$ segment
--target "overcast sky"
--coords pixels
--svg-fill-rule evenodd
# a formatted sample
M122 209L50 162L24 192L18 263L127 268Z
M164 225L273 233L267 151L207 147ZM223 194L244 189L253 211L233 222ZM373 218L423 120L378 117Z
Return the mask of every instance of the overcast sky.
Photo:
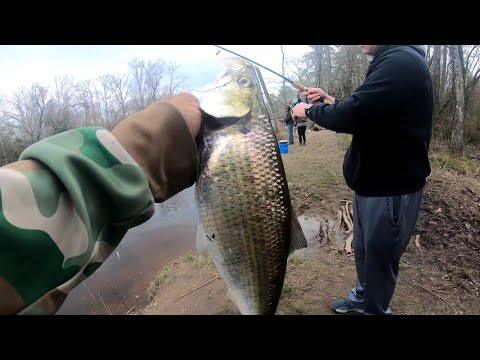
M160 58L180 64L182 73L188 77L185 87L192 89L198 89L206 83L212 80L219 70L218 63L220 58L233 55L223 51L216 55L220 49L212 45L0 45L0 93L9 94L20 86L29 86L35 82L48 86L52 85L56 75L70 74L77 81L95 78L106 73L118 73L123 74L128 71L128 63L135 57L141 60L156 60ZM245 56L280 73L282 53L279 45L220 45L226 48ZM309 49L307 45L283 45L286 57L300 57ZM270 92L274 83L268 79L279 81L278 77L262 69L262 74L266 80Z

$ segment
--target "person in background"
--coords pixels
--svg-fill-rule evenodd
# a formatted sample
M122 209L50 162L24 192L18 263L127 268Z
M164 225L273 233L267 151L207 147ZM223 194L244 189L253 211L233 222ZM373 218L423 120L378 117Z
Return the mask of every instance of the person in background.
M307 120L304 118L298 118L296 121L296 125L298 133L300 146L301 144L306 145L306 136L307 124Z
M284 123L287 125L288 129L288 138L289 144L294 144L294 132L295 122L292 117L291 112L291 107L289 106L287 106L285 110L286 110L286 116L284 120Z

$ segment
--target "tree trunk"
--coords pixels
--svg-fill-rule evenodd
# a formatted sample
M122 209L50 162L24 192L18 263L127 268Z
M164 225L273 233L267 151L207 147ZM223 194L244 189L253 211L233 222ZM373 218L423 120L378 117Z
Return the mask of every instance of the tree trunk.
M433 54L430 58L430 49L431 45L428 45L426 50L424 49L426 52L426 59L429 67L431 67L432 66ZM435 52L435 46L437 46L438 45L434 45L434 54Z
M0 166L3 165L4 165L9 163L9 159L8 159L4 143L1 135L0 137L0 143L2 147L3 152L3 156L4 160L3 159L3 164L0 164Z
M323 55L323 45L316 45L315 50L315 58L316 72L316 76L315 87L319 88L323 88L322 79L322 75Z
M464 85L465 87L466 75L467 77L465 64L464 57L463 46L461 45L456 45L458 46L459 56L460 63L463 77L463 82Z
M460 49L461 45L449 45L450 55L452 66L452 74L453 82L452 80L453 87L452 85L455 109L454 108L453 126L450 144L450 149L455 153L462 153L463 151L464 140L463 136L464 106L464 87L463 74L460 59Z
M441 85L441 72L440 74L441 68L441 45L434 45L433 53L432 58L432 76L434 92L434 110L435 118L438 113L438 107L440 103Z
M446 45L443 45L442 58L442 64L441 79L441 83L440 87L441 91L441 95L442 101L446 91L447 83L447 64L448 60L447 47Z
M285 55L283 49L283 45L280 45L282 54L282 76L285 77ZM283 93L284 97L283 101L286 105L287 103L287 98L285 90ZM286 83L285 79L283 79L282 85L282 89L285 89Z
M332 75L331 50L330 45L326 45L325 48L326 67L325 82L325 92L329 93L331 89L331 73Z

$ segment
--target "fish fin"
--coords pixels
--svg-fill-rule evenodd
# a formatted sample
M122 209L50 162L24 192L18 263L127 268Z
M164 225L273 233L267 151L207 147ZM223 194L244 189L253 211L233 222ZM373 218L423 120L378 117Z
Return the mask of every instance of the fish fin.
M228 287L226 295L229 300L231 300L236 306L236 298L233 291L230 287Z
M290 255L297 250L307 247L307 242L304 234L297 217L295 212L292 207L291 214L291 231L290 242L289 255Z
M215 131L234 125L244 117L235 117L231 116L225 117L217 117L213 116L202 110L202 124L204 124L206 131Z
M240 300L237 294L233 289L229 287L226 295L228 299L230 299L237 308L242 315L246 315L247 314L245 311L243 304Z
M196 241L196 249L199 254L203 255L207 255L208 253L208 240L202 225L198 224L197 230Z

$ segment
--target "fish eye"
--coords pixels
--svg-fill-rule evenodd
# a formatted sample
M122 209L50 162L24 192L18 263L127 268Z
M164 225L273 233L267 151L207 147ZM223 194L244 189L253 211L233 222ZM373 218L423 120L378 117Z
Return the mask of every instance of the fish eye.
M251 87L252 85L251 80L245 77L243 78L242 78L238 80L238 84L243 87Z

